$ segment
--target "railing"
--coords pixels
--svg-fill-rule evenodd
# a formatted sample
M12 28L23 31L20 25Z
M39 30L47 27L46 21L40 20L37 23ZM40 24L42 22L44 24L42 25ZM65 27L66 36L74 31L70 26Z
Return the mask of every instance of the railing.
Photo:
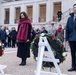
M69 14L73 12L73 9L71 7L70 9L63 13L62 15L62 19L65 19L68 15L69 17Z
M60 20L62 20L69 16L70 12L71 14L73 10L72 9L71 7L70 9L69 9L65 12L62 14L62 19ZM50 24L54 21L57 22L58 22L58 17L55 17L54 20L50 20L49 22L45 23L45 25Z

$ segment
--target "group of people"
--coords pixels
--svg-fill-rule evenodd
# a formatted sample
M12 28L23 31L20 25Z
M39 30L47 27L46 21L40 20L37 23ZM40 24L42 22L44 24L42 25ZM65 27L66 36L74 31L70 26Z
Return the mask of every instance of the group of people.
M62 29L62 25L59 25L58 29L56 30L55 26L54 28L54 23L51 24L51 27L49 31L46 30L44 26L40 31L40 29L34 30L32 27L31 21L29 19L26 13L25 12L21 12L20 15L20 19L18 25L18 30L16 31L14 27L13 27L11 31L9 31L7 27L6 29L3 27L1 28L0 33L0 40L4 43L6 43L6 39L8 36L8 42L9 40L9 36L10 37L12 41L12 47L15 47L15 43L17 42L17 57L21 58L21 63L18 65L22 66L26 65L26 62L27 58L31 57L30 56L30 44L31 42L37 34L43 33L47 33L45 34L49 33L56 36L58 38L63 42L64 36L64 29ZM71 52L72 62L72 68L67 71L76 71L76 4L74 4L73 7L74 12L71 14L69 15L71 15L68 19L66 27L66 41L68 41L70 45ZM11 46L10 42L9 41L8 43L8 46ZM5 45L6 47L6 44Z
M30 58L30 49L31 35L31 30L34 35L33 37L32 35L32 40L35 36L35 33L33 29L32 30L32 26L30 20L28 18L27 14L25 12L21 12L20 15L20 19L18 27L17 40L17 42L18 46L17 44L18 48L17 53L17 57L21 58L22 61L21 61L20 65L22 66L26 65L26 61L29 56ZM68 41L70 45L72 61L72 68L67 71L76 71L76 16L75 18L76 14L76 4L73 5L73 11L75 11L71 14L69 15L71 15L68 19L66 26L66 41ZM63 36L63 34L62 37L59 37L61 35L62 33L62 27L60 24L59 27L57 30L57 31L59 34L58 39L59 38L62 39ZM45 30L44 26L41 31L41 32L40 32L40 30L38 29L36 30L36 34L40 34L38 33L44 32L45 33L49 33L47 32L49 31ZM56 33L56 31L54 27L54 24L52 24L51 34L55 35Z
M29 59L30 55L30 43L32 42L36 35L43 33L48 34L48 33L57 37L62 41L63 41L63 35L62 31L63 33L62 25L59 25L58 29L55 28L54 23L51 24L51 28L48 30L45 29L45 27L42 27L41 31L39 28L35 30L33 29L35 28L32 28L31 22L28 18L27 14L25 12L21 12L20 15L20 20L18 26L17 39L17 44L18 48L17 53L17 57L21 58L21 61L20 66L22 66L26 65L26 61L28 57Z
M32 33L33 35L31 36L43 33L53 35L59 39L63 42L64 42L64 29L63 29L61 24L60 23L58 28L55 28L55 27L54 23L51 23L51 27L46 30L46 28L44 27L40 28L42 29L37 28L37 29L32 31Z
M16 27L12 27L10 31L9 28L5 26L2 26L0 30L0 39L2 43L3 45L4 43L4 47L12 47L12 48L16 46L16 38L17 32L15 28Z
M73 13L68 14L70 15L70 16L67 21L66 28L66 39L65 37L66 41L67 42L68 42L70 47L71 53L71 59L72 63L71 61L72 65L70 66L73 66L69 69L67 70L70 71L76 71L76 4L74 4L73 7ZM57 13L58 17L58 21L60 21L62 18L62 12L59 10Z

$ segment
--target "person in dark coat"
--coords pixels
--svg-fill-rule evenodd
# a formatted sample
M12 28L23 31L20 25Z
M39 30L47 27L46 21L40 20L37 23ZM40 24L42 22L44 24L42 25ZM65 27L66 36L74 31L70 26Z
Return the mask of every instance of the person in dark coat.
M47 34L48 32L45 28L44 26L41 31L41 33L43 33Z
M10 35L12 42L12 48L15 48L16 40L17 33L15 27L12 27L12 32L11 30Z
M31 42L32 42L36 35L36 33L34 29L32 27L31 32Z
M73 8L74 13L71 13L69 18L68 19L66 27L66 41L68 41L70 45L71 52L72 62L72 68L67 71L76 71L76 3L75 5L74 3Z
M10 33L12 32L9 32L8 36L7 34L8 40L8 47L11 47L11 34Z
M6 31L7 37L7 46L10 47L11 47L11 40L10 35L10 31L7 26L5 30Z
M58 21L60 21L62 18L62 13L60 9L57 13L58 17Z
M40 29L38 27L36 30L36 35L39 35L40 33Z
M4 27L2 27L0 31L0 39L3 44L4 44L4 48L6 45L5 46L6 41L6 36L7 38L6 31L5 32Z
M31 22L28 18L27 14L25 12L21 12L20 15L20 19L18 27L17 38L17 47L18 45L17 57L21 58L22 61L21 61L20 65L22 66L26 65L26 59L30 57L30 45L31 35L31 31L32 27Z

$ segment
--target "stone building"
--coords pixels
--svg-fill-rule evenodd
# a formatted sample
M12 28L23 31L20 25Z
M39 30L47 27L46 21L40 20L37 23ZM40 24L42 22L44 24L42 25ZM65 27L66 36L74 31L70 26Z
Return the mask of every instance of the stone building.
M73 3L74 5L76 2L76 0L0 0L1 1L0 4L0 23L1 27L2 25L11 27L13 26L17 27L18 25L19 16L20 12L25 11L28 15L29 18L32 22L32 24L35 28L43 26L49 27L51 24L51 22L55 22L56 27L58 26L59 22L57 22L57 13L60 9L62 11L63 15L62 14L62 19L60 23L64 25L65 23L66 25L66 21L69 15L69 14L72 10Z

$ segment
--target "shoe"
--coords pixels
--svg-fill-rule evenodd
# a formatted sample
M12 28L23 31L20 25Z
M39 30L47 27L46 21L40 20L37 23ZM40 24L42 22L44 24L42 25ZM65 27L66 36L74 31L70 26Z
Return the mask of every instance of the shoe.
M18 65L22 66L26 65L26 62L22 62L22 63Z
M22 58L22 60L21 64L18 65L22 66L26 65L26 58Z
M72 68L67 71L76 71L76 68L72 67Z

